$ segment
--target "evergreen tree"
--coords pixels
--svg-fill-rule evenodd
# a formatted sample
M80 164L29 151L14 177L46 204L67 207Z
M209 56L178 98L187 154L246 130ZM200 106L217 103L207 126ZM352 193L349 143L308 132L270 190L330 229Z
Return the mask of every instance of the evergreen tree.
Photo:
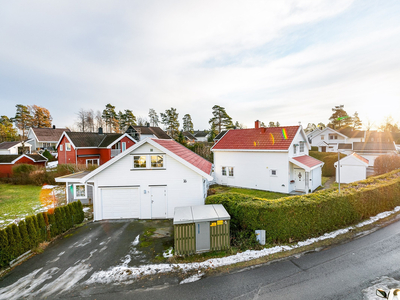
M16 242L13 231L11 226L7 226L5 229L5 231L7 234L9 249L9 259L12 260L19 256L18 254L18 250Z
M183 118L183 131L187 131L191 133L194 133L193 123L190 114L185 114Z
M240 123L237 121L236 121L234 125L235 128L238 129L243 129L244 127L244 125Z
M268 127L276 127L275 123L272 121L270 121Z
M15 123L16 127L22 131L22 140L25 140L26 138L27 133L28 129L32 126L32 116L30 112L28 107L17 103L16 108L17 108L15 117L11 120Z
M148 114L151 126L159 126L159 121L160 123L159 117L155 110L151 108L150 110L149 108L149 114Z
M168 109L164 112L166 113L161 113L162 122L165 126L167 130L167 132L173 139L177 139L179 134L179 124L180 126L178 119L179 113L176 112L176 108L170 108L172 109Z
M112 104L107 104L105 109L103 110L102 117L107 128L108 125L108 132L111 132L119 127L117 125L118 121L117 118L117 114L115 111L115 106L110 105Z
M8 264L10 260L10 254L9 256L10 251L9 250L9 246L7 234L4 230L0 230L0 268L8 265Z
M28 233L26 224L24 220L23 220L18 223L18 226L21 238L21 247L22 253L26 252L26 251L30 250L31 247L29 235Z
M15 247L16 253L15 251L16 258L24 252L22 248L22 241L20 233L19 228L16 224L12 223L12 224L8 226L11 227L15 241Z
M26 227L29 237L30 244L30 248L33 248L37 246L38 242L38 238L36 229L34 221L32 216L28 217L27 217L25 221L26 223Z
M353 128L356 130L360 130L362 126L362 122L359 117L358 114L358 112L355 112L352 119L353 124Z
M351 118L344 109L344 105L340 105L333 108L332 109L333 113L331 117L329 118L330 124L329 122L328 127L335 129L339 129L351 126L352 122Z
M213 117L208 121L212 128L212 124L214 124L215 128L218 132L219 133L223 130L233 128L232 118L228 115L224 107L222 107L218 105L214 105L212 109L213 111L212 110Z

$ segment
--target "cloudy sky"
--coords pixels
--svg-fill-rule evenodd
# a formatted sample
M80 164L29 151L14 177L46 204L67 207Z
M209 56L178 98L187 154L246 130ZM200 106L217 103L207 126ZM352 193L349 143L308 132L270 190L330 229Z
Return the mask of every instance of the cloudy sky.
M231 1L208 0L194 1L122 1L69 1L2 1L0 12L0 115L15 116L15 104L44 106L49 109L58 127L74 125L79 109L103 110L108 102L118 110L131 109L136 116L146 117L150 107L160 113L171 107L176 107L181 119L186 112L191 115L196 129L207 129L213 105L222 105L234 120L252 128L256 119L266 122L278 121L283 125L291 125L323 122L327 123L333 106L342 104L350 115L357 111L362 121L378 125L389 115L400 122L400 1L307 0L303 1Z

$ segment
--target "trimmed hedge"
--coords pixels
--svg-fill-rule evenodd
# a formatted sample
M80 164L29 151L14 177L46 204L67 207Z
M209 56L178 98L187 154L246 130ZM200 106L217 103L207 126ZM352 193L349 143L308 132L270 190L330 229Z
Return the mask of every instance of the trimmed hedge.
M271 243L276 242L287 242L291 240L302 240L354 224L381 212L391 210L400 204L400 172L398 170L387 174L375 177L349 185L343 189L340 196L337 190L332 189L301 196L294 196L271 200L256 198L236 193L217 194L207 197L206 204L223 204L231 216L231 226L233 230L249 230L266 229L266 240Z
M336 174L336 170L333 163L337 162L338 158L338 154L337 153L327 152L309 151L309 156L313 157L319 160L324 162L324 165L322 169L322 176L328 177L335 176ZM343 154L340 154L340 158L343 158L347 156Z
M11 261L27 251L34 248L40 243L58 235L71 228L76 224L82 223L84 214L82 205L80 201L71 203L66 206L56 208L54 214L50 214L45 212L37 214L36 216L29 216L24 220L20 221L18 225L12 224L0 231L0 268L8 265L10 261Z

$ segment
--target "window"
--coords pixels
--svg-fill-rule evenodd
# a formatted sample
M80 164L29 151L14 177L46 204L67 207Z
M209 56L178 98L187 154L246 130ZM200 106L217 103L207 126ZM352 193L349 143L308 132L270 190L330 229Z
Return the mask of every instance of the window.
M304 152L304 142L300 142L300 152Z
M324 140L324 135L321 135L321 140Z
M151 158L151 168L163 168L163 155L152 155Z
M296 154L296 145L293 145L294 154Z
M71 151L71 144L69 143L65 143L66 152L67 151Z
M61 143L60 147L60 151L63 151L63 145Z
M126 149L126 142L122 142L122 151L125 151Z
M80 199L87 198L86 191L86 185L79 184L75 184L77 185L74 185L74 198L76 199Z
M222 176L226 176L227 175L226 168L227 167L222 167Z
M229 177L233 177L234 175L234 168L232 167L228 167L228 173Z
M134 156L134 168L139 168L143 169L147 167L146 160L147 157L144 155L140 155L142 156Z
M277 170L271 170L271 176L277 176Z
M87 159L86 162L86 166L91 166L96 165L94 166L99 166L99 159Z
M334 139L337 139L339 137L336 135L335 134Z

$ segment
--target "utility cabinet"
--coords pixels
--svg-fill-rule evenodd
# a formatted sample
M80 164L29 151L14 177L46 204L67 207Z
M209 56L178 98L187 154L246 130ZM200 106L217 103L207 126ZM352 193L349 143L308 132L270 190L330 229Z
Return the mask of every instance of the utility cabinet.
M223 250L230 248L230 216L225 209L222 204L214 204L212 205L191 206L181 207L176 207L174 211L174 217L173 221L174 227L174 233L175 255L185 255L210 251Z

